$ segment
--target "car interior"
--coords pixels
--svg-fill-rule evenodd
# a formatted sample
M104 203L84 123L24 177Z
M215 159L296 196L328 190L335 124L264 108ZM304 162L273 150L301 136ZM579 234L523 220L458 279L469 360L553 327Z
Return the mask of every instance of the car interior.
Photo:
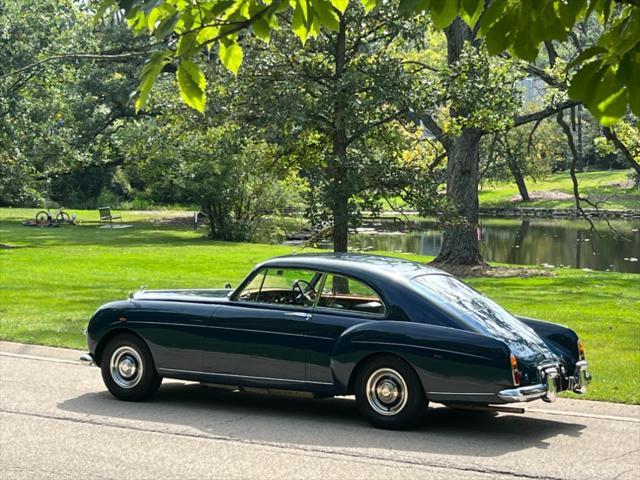
M328 273L325 278L322 273L302 270L286 269L266 269L257 273L236 299L240 301L293 305L326 309L359 312L369 314L382 315L385 311L384 305L379 296L370 287L359 281L345 276ZM321 291L318 299L318 290Z

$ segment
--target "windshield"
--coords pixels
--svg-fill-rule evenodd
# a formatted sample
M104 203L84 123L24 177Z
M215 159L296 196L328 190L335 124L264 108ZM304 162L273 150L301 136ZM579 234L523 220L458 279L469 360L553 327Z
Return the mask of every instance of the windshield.
M418 291L431 301L440 304L443 308L453 310L468 321L471 320L484 333L499 339L506 340L513 346L525 344L529 347L543 347L535 350L546 350L542 341L535 332L495 302L453 277L445 275L430 274L416 277L412 279L412 283L416 286Z

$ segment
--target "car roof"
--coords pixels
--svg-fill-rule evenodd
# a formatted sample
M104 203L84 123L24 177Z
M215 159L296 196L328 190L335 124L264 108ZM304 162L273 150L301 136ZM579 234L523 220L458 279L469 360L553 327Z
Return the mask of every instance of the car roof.
M310 253L306 254L298 254L275 257L260 264L255 268L268 267L295 268L328 271L335 273L347 275L356 275L370 277L399 277L412 278L420 275L435 274L447 274L442 271L419 263L400 258L378 255L355 253Z

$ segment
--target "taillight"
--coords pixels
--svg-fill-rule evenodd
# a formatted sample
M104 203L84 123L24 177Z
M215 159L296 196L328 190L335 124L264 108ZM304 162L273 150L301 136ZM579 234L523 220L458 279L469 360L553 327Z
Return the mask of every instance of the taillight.
M578 349L578 353L579 361L583 361L585 360L585 356L584 347L582 342L579 338L577 343Z
M511 353L510 357L512 376L514 386L519 386L521 382L521 374L519 370L518 369L518 364L516 356L512 354Z

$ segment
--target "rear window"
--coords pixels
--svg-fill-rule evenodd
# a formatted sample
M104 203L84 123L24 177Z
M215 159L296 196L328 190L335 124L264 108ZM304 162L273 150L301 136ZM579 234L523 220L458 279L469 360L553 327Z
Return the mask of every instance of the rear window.
M442 304L445 308L452 309L464 317L473 321L484 331L497 337L514 340L522 338L539 341L532 330L495 302L473 289L454 277L446 275L430 274L413 278L412 282L418 291L426 298L435 303Z

